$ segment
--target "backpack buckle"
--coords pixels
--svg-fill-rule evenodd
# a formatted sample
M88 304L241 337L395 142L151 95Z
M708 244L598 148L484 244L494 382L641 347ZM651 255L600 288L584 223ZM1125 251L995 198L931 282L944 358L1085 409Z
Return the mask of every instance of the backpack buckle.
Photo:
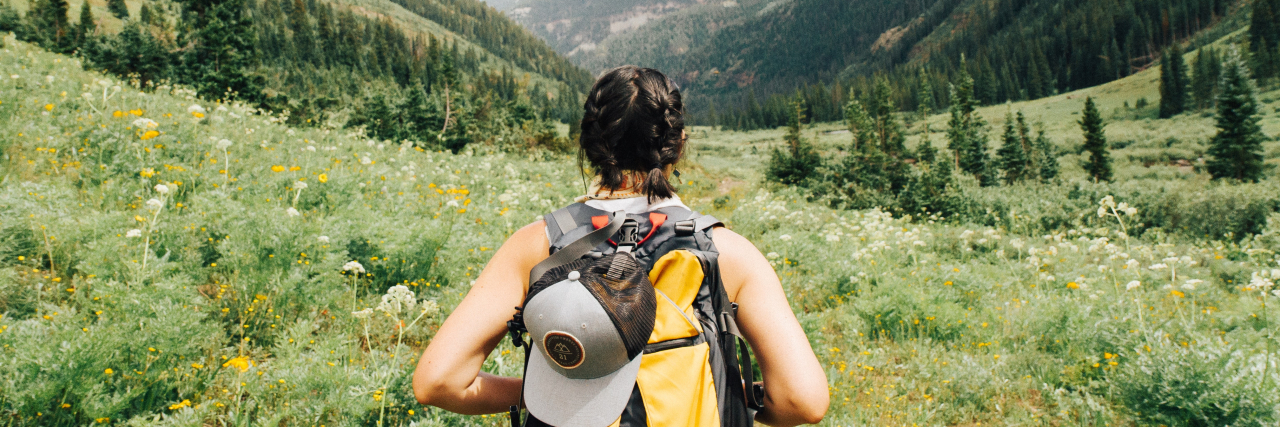
M631 252L640 239L638 230L639 228L638 222L633 219L627 218L621 227L618 245L618 252Z

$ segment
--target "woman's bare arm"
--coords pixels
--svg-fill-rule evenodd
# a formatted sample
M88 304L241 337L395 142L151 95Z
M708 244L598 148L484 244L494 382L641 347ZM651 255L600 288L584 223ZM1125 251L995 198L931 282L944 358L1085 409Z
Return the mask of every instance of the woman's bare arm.
M723 228L713 230L713 239L720 254L719 260L722 279L731 300L739 304L737 323L754 352L761 369L767 393L763 409L756 415L756 421L773 426L790 426L807 423L812 424L820 422L828 409L829 397L827 380L806 336L789 305L776 273L766 259L752 243L740 235Z
M544 222L538 221L517 231L504 243L481 273L465 298L447 318L420 358L413 379L414 394L421 404L435 406L456 413L473 415L504 412L520 401L521 379L496 376L480 372L483 362L507 333L506 323L515 313L515 307L521 305L530 270L549 253L549 244L544 231Z

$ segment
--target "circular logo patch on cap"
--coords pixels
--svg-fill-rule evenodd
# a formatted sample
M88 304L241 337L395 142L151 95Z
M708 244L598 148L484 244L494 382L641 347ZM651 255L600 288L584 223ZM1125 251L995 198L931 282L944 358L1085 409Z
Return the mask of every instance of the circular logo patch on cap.
M556 364L565 369L572 369L581 365L585 356L582 344L574 337L566 333L553 331L548 333L544 336L543 347L549 358Z

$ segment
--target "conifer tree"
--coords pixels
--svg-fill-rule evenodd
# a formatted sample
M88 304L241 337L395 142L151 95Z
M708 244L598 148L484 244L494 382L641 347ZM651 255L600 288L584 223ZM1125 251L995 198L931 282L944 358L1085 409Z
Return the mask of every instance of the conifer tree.
M424 90L416 86L407 87L408 95L405 101L398 109L403 112L404 124L400 138L426 143L434 141L437 132L443 125L443 120L433 102L429 101Z
M1095 182L1110 181L1113 175L1108 144L1104 132L1104 123L1099 111L1091 97L1087 97L1081 119L1079 123L1084 134L1084 149L1090 155L1082 166Z
M66 0L36 0L32 5L27 17L29 21L30 33L35 41L43 47L51 51L59 53L68 53L75 49L76 34L68 19L69 6Z
M1211 140L1207 153L1210 158L1207 162L1207 169L1214 179L1228 178L1244 181L1258 181L1265 175L1262 150L1263 135L1259 123L1258 110L1257 89L1250 77L1249 72L1239 54L1233 50L1228 54L1223 66L1223 73L1217 110L1217 133Z
M150 7L144 2L140 8L139 17L139 21L145 25L149 25L153 24L155 18Z
M1059 171L1058 159L1056 150L1047 136L1043 128L1041 127L1035 140L1036 152L1039 157L1039 176L1041 181L1047 183L1051 182L1056 179Z
M800 101L796 101L791 104L793 113L788 120L787 130L784 136L786 147L785 151L774 148L766 172L766 176L769 180L787 185L801 185L813 177L821 161L820 155L802 136L802 121L804 120L803 105Z
M868 144L876 144L877 139L875 135L874 124L870 116L862 105L851 93L850 98L844 109L845 113L845 123L852 136L852 151L856 151Z
M1198 50L1193 67L1191 90L1197 108L1201 109L1213 107L1215 93L1221 70L1221 61L1216 51L1212 47L1206 46Z
M1005 184L1013 184L1026 178L1030 168L1030 160L1023 146L1022 139L1017 131L1016 122L1012 112L1008 112L1006 116L1001 148L997 152L1000 168L1004 173Z
M83 46L87 41L91 37L96 33L96 24L88 1L85 1L82 5L79 16L79 23L76 29L76 46Z
M223 0L219 3L211 5L202 16L198 16L193 46L189 48L183 59L188 77L199 94L207 99L227 99L232 96L252 102L259 102L264 78L253 73L258 64L256 48L256 31L243 10L243 0Z
M1188 86L1187 67L1183 58L1183 53L1179 44L1175 44L1161 56L1161 79L1160 92L1161 96L1159 114L1159 118L1168 118L1185 111L1188 104Z
M986 130L986 123L976 112L978 100L974 98L974 83L965 70L964 59L962 56L958 86L952 83L949 128L947 132L949 149L955 152L957 168L965 173L973 174L983 186L993 185L997 182L989 164L989 159Z
M1038 166L1040 159L1035 154L1035 147L1031 137L1031 132L1024 115L1020 109L1016 114L1016 118L1018 138L1024 154L1028 160L1024 175L1027 177L1033 177L1038 175Z
M934 98L932 85L928 74L925 68L921 66L918 77L920 84L917 94L917 114L920 120L927 120L927 117L932 113L934 106Z
M874 107L876 134L879 141L880 149L890 156L900 157L905 150L905 138L901 124L893 116L894 106L892 89L886 79L880 79L875 87L874 96Z
M1278 0L1253 0L1249 33L1250 51L1256 55L1260 51L1271 49L1271 44L1280 42L1280 10L1276 10L1280 4Z
M118 18L121 19L128 19L130 16L127 6L124 0L108 0L107 5L108 11Z

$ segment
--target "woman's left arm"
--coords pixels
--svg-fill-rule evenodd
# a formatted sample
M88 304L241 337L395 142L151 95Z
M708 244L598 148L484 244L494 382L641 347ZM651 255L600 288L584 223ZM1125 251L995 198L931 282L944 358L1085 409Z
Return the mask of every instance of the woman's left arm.
M420 358L413 379L414 395L421 404L435 406L456 413L473 415L506 412L510 406L520 403L521 379L495 376L480 371L486 358L507 334L506 322L510 320L523 299L530 269L547 256L549 245L544 230L544 222L538 221L517 231L498 249L465 298L447 318Z

